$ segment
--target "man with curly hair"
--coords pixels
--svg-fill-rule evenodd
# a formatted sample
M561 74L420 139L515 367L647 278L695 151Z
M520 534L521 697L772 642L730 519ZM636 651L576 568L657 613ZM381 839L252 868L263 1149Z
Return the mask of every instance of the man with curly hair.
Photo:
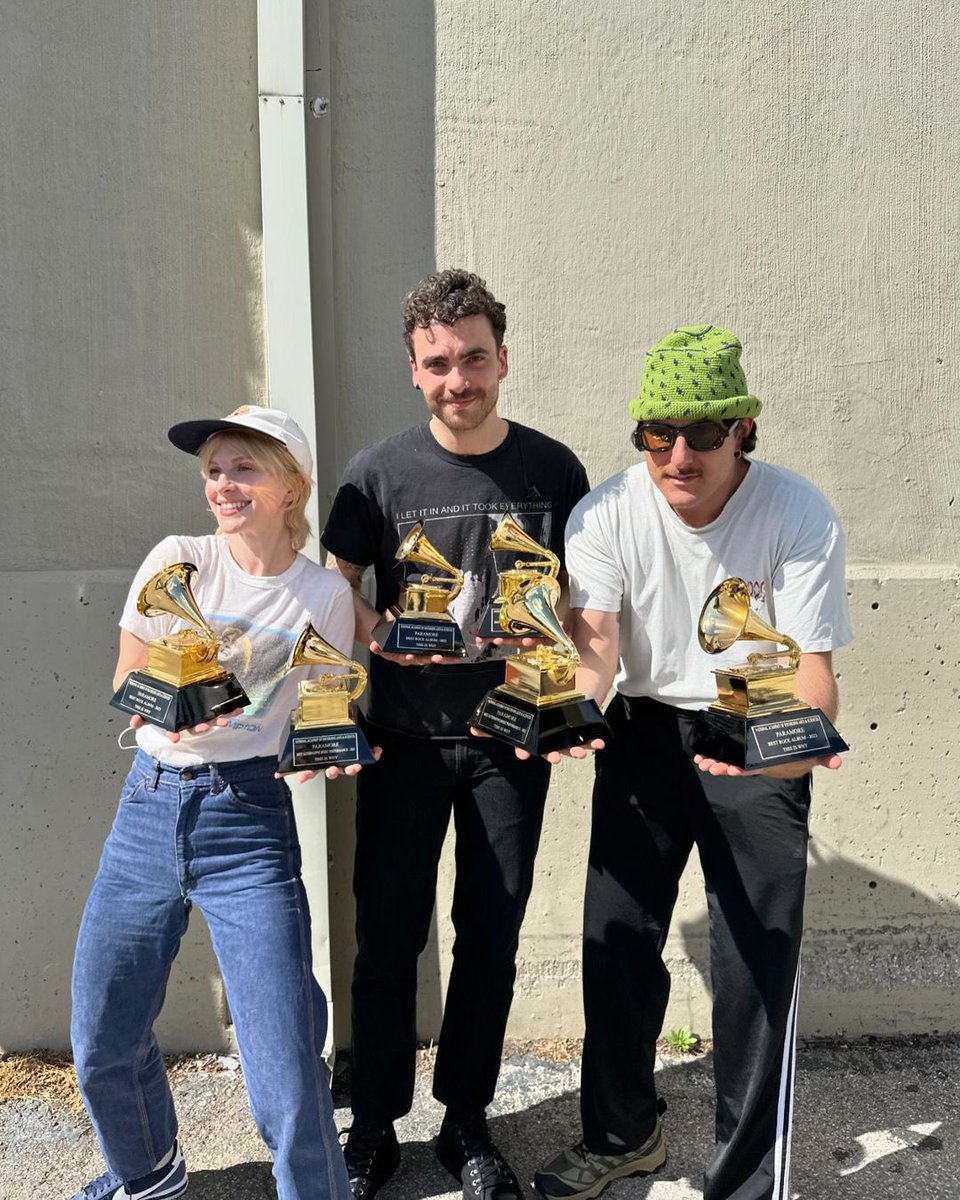
M333 565L354 585L358 641L371 645L370 739L383 748L382 762L359 775L355 875L358 947L353 980L352 1126L344 1150L356 1200L369 1200L399 1165L399 1149L392 1122L409 1111L414 1090L417 959L429 936L440 852L452 814L456 833L456 871L452 916L456 936L434 1074L434 1094L445 1109L436 1155L474 1200L509 1200L522 1194L516 1176L491 1139L484 1113L494 1094L513 989L519 932L532 880L551 766L541 758L518 759L510 745L469 736L469 718L484 694L503 680L503 650L491 642L467 660L385 653L373 633L398 602L406 579L419 568L394 559L401 540L417 522L443 557L464 572L464 586L450 608L467 637L497 592L497 572L489 540L496 521L509 512L536 541L562 557L564 526L574 505L589 490L584 467L560 442L498 415L499 388L508 371L504 308L478 276L463 270L445 270L424 280L406 299L402 324L414 386L422 391L430 415L424 423L362 450L347 466L322 539ZM376 604L368 604L358 589L368 566L376 572Z

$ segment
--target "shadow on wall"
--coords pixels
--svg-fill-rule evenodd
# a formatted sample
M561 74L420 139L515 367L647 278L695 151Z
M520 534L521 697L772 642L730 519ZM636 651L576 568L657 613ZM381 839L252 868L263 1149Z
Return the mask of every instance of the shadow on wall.
M435 256L435 6L433 0L409 0L401 5L385 5L379 0L357 0L330 5L329 74L311 76L308 86L332 97L326 159L315 145L310 164L312 234L323 224L317 205L329 205L331 234L326 247L314 236L314 279L324 281L314 303L317 358L318 486L321 526L345 464L359 449L424 419L426 411L420 394L412 388L402 337L401 308L408 291L437 267ZM328 789L329 891L335 1037L337 1045L349 1044L350 985L354 952L352 878L355 809L353 785L344 781ZM428 946L421 958L421 1001L429 1028L442 1004L435 918Z
M863 863L828 855L813 841L807 883L799 1021L800 1035L872 1034L955 1033L960 1029L960 908L950 902L930 898L918 887L879 873ZM709 937L706 913L694 920L679 923L685 953L709 987Z

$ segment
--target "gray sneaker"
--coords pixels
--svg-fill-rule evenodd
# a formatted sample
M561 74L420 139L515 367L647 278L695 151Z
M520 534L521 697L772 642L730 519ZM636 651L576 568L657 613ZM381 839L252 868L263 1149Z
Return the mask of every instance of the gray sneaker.
M617 1155L602 1155L591 1152L582 1142L567 1149L550 1161L535 1175L534 1184L537 1192L548 1200L593 1200L611 1183L619 1179L652 1173L665 1163L667 1155L659 1116L653 1133L640 1148Z

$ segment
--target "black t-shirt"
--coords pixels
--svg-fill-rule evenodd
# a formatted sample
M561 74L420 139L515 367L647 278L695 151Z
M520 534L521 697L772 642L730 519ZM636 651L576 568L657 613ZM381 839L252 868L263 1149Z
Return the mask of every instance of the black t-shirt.
M451 664L406 667L375 657L371 663L369 719L379 726L421 737L467 737L469 717L485 693L503 681L504 669L501 652L489 643L475 658L471 631L497 592L497 563L490 547L490 535L501 517L510 512L532 538L562 558L565 524L572 508L589 490L586 473L578 458L564 445L530 428L511 422L507 436L498 448L480 455L457 455L438 445L427 422L362 450L348 463L321 539L329 553L359 566L375 565L376 606L381 613L398 601L401 585L433 570L394 559L400 541L416 522L423 522L425 535L448 562L464 571L464 587L449 609L465 634L470 660ZM499 555L501 568L513 565L516 554Z

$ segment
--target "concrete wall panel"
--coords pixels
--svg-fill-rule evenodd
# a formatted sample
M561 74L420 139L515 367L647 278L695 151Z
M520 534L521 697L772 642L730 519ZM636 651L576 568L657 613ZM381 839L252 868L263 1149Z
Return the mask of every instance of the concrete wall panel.
M0 566L21 570L132 566L167 532L208 527L197 495L185 495L170 476L165 430L175 419L225 411L262 393L263 355L259 308L260 273L255 28L255 4L143 4L107 0L94 6L15 4L0 40L0 102L5 115L0 131L0 333L2 337L5 438L25 452L10 457L0 477L0 510L19 512L16 528L3 538Z
M167 533L210 530L196 465L168 444L164 431L174 420L220 412L263 395L255 31L256 4L105 3L5 6L0 53L0 345L4 464L0 477L0 607L4 669L0 676L6 752L0 778L0 1048L67 1045L70 968L79 916L131 755L114 744L121 722L107 704L117 645L116 621L133 569L152 545ZM202 924L197 916L173 975L160 1029L167 1049L228 1045L220 983Z
M405 366L398 316L404 294L431 268L459 263L482 272L508 307L511 372L502 392L505 413L567 440L598 481L633 460L626 406L639 381L643 350L674 324L707 319L729 326L744 338L746 375L763 402L759 453L804 473L830 495L848 531L856 643L836 659L844 704L839 724L852 747L839 774L818 773L814 806L803 1027L813 1033L959 1029L956 756L960 550L953 324L960 262L952 186L960 161L952 12L945 3L666 4L414 0L401 6L327 0L309 11L311 82L331 99L330 116L311 128L315 263L324 256L317 307L323 492L357 448L423 417ZM120 604L130 569L164 532L207 529L192 465L165 448L164 429L175 418L223 410L263 395L254 3L11 7L0 43L0 329L4 428L13 448L0 475L5 653L14 667L0 682L15 747L1 780L5 981L0 987L0 1045L64 1045L72 935L124 768L105 701ZM579 1032L579 931L590 769L571 763L556 773L521 953L512 1035ZM689 871L667 953L675 982L668 1022L707 1030L706 937L700 877ZM193 939L167 1008L168 1045L222 1045L224 1013L203 937ZM330 789L336 1040L349 1039L351 788ZM435 1036L450 948L451 847L446 847L435 936L422 963L421 1034ZM69 763L77 798L65 809L60 784Z
M425 59L401 86L402 145L434 145L435 263L477 269L507 304L511 373L501 392L503 412L566 440L598 481L633 461L627 403L638 385L644 349L675 324L709 319L743 337L748 381L763 401L759 454L811 477L832 499L848 532L856 643L837 657L849 754L838 775L818 774L814 807L803 1024L808 1033L957 1029L955 956L960 932L954 817L958 642L958 446L950 415L958 371L949 328L957 297L958 243L952 190L960 142L949 116L960 98L949 56L951 13L945 4L733 5L606 4L589 8L559 0L476 6L436 0L433 115L423 103ZM589 771L573 764L556 772L524 937L510 1032L519 1037L579 1031L579 909L588 833ZM668 1021L706 1031L709 1015L702 883L694 865L685 881L667 954L675 983ZM364 161L364 203L340 207L338 229L345 284L380 264L377 255L352 257L385 227L423 231L408 203L394 204L389 153ZM342 453L419 417L401 383L388 419L383 412L384 383L397 377L389 353L381 359L354 357L342 381L342 407L350 416ZM453 863L446 847L435 937L422 972L421 1033L435 1034L450 945L448 913ZM335 895L349 930L349 794L336 815ZM370 46L373 24L338 51L344 64ZM349 972L350 937L342 933L341 974Z

